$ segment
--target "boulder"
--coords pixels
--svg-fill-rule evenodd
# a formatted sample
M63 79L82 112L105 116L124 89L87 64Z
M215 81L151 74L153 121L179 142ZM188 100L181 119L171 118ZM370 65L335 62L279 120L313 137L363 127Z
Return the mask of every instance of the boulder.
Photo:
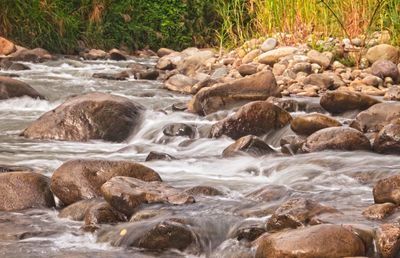
M363 132L379 132L385 126L391 123L391 122L400 118L400 103L379 103L358 114L353 122L352 121L351 127L355 128Z
M399 256L400 250L400 224L396 223L391 224L384 224L380 225L376 231L376 235L375 240L377 250L381 258L395 258Z
M330 91L323 94L320 100L320 105L326 110L334 114L352 110L364 110L380 102L380 101L365 94L355 92L345 91Z
M368 219L375 220L381 220L386 218L394 213L397 207L395 204L391 203L384 203L382 204L375 204L370 206L362 212L362 215Z
M384 98L385 100L400 101L400 87L398 86L391 86L386 92L384 96Z
M365 255L365 247L363 241L355 234L342 226L336 225L319 225L310 227L286 231L263 236L257 240L258 245L255 257L258 258L295 258L299 257L304 258L318 258L320 257L329 258L363 256Z
M0 173L0 190L1 194L0 201L0 211L15 211L33 208L38 208L55 207L55 202L50 187L50 182L49 178L40 174L32 172L12 172Z
M283 47L268 51L262 54L258 57L258 62L262 64L272 65L278 62L279 60L280 59L287 56L295 54L298 50L296 47Z
M253 64L243 64L238 68L238 73L239 71L240 75L244 77L250 75L257 73L257 65Z
M364 134L359 131L352 128L342 127L330 127L318 131L308 137L302 149L306 152L314 152L326 150L334 150L349 151L362 150L367 151L371 149L370 141L368 139Z
M147 163L147 161L160 160L165 160L169 161L171 160L175 160L176 158L168 154L159 152L151 151L148 155L145 160Z
M51 188L53 192L61 201L65 206L81 200L95 198L101 196L100 187L107 181L116 176L121 176L137 178L146 181L161 181L160 177L154 170L137 163L126 161L87 160L72 160L66 162L55 171L51 179Z
M313 114L309 114L301 116L296 117L292 120L291 125L291 129L296 133L301 135L305 135L307 136L312 134L317 131L325 128L342 126L340 122L328 116L322 114L316 113L311 113Z
M373 194L375 203L384 203L388 202L400 205L400 175L394 175L396 176L392 176L380 180L374 185L373 190Z
M371 73L376 76L382 78L380 79L384 79L387 77L389 77L393 79L394 83L398 82L400 78L400 73L398 68L396 64L391 61L387 60L379 60L375 62L374 62L372 66L371 67Z
M170 54L175 52L174 50L166 48L160 48L157 52L158 57L160 57L160 58L164 56L166 56Z
M293 155L299 152L302 152L302 147L306 140L307 139L303 137L305 136L292 135L288 135L283 137L282 137L280 141L281 151L282 153L290 155Z
M16 47L14 43L2 37L0 37L0 55L8 55L16 51Z
M121 142L128 138L131 134L141 122L141 113L144 108L140 105L126 98L105 93L93 92L71 98L55 109L44 114L30 125L22 132L22 136L33 139L48 139L78 141L87 141L93 139L99 139L107 141Z
M334 80L329 76L325 74L310 74L304 79L303 84L306 85L314 85L318 87L318 88L322 90L326 90L330 89L330 90L334 89Z
M272 232L279 231L290 228L296 228L306 226L312 218L320 214L327 213L334 213L338 211L334 208L322 205L314 201L308 199L300 198L294 198L290 199L284 203L274 212L270 218L267 223L267 230Z
M271 154L275 153L274 149L273 149L266 143L261 139L255 136L251 135L247 135L240 138L226 148L224 150L222 154L223 157L231 157L243 154L246 154L257 157L269 154Z
M400 152L400 137L399 139L400 131L400 120L396 120L391 123L383 127L376 136L373 144L373 148L375 152L385 154L399 154Z
M98 49L90 49L88 52L83 54L84 59L91 60L98 60L105 59L107 57L107 53L105 51Z
M327 69L331 64L333 59L332 57L334 56L330 56L327 54L321 53L315 50L310 50L307 54L307 56L309 59L311 63L315 63L319 65L324 69Z
M167 124L163 129L163 134L167 136L174 137L179 136L191 138L194 138L196 134L196 128L190 125L189 125L182 123L170 123L172 124Z
M171 76L165 83L165 88L169 90L174 91L181 93L190 94L193 92L193 87L198 81L198 80L182 74L178 74Z
M98 229L98 225L101 224L109 224L121 222L125 222L127 221L127 217L126 216L115 209L107 203L103 201L103 202L96 204L92 206L86 211L84 219L85 223L85 229L92 230Z
M147 80L157 80L160 74L158 70L150 69L143 71L136 74L135 77L136 79Z
M123 61L127 60L127 54L122 51L121 51L117 49L113 49L109 51L109 59L116 61Z
M37 48L33 49L26 49L18 50L12 54L10 56L10 60L13 61L21 61L37 63L46 61L54 59L54 58L47 50L40 48Z
M44 96L42 95L33 88L26 83L23 82L9 77L4 76L0 76L0 99L6 99L25 96L30 96L28 97L44 99Z
M129 216L131 216L141 204L163 203L177 205L193 203L196 202L194 198L186 193L178 190L162 182L147 182L130 177L117 176L112 178L101 186L101 191L103 196L108 203L117 210Z
M382 44L369 48L366 54L366 57L371 64L372 64L379 60L387 60L391 61L396 64L399 62L400 53L398 48L387 44Z
M250 76L249 76L229 82L215 85L211 87L203 88L193 97L188 106L188 111L202 115L206 115L217 111L223 108L229 108L233 105L241 101L245 101L248 102L256 100L264 100L271 96L280 96L280 90L276 82L274 75L269 71L263 71Z
M89 199L78 201L62 209L58 215L58 217L63 218L67 218L76 221L83 221L85 217L86 212L92 207L96 205L104 202L104 199L100 198L92 198L94 199Z
M265 101L256 101L247 104L242 107L234 114L218 122L212 126L210 134L211 137L218 137L225 135L235 139L248 135L252 135L259 136L283 127L290 123L292 118L288 112L269 102Z

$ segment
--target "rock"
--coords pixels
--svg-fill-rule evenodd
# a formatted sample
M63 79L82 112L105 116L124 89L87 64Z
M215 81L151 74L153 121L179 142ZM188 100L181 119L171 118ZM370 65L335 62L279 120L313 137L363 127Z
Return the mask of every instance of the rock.
M380 203L384 203L388 202L400 205L400 175L397 175L379 180L374 186L373 189L373 194L375 203L379 204Z
M212 258L254 258L254 250L253 250L249 247L247 242L241 242L237 240L233 239L229 239L225 241L215 249L209 257Z
M14 62L6 69L9 70L21 71L24 70L30 70L29 66L26 65L21 63L14 63Z
M397 64L399 61L400 54L399 49L393 46L386 44L381 44L370 48L367 52L366 57L371 64L379 60L387 60L392 61L392 62Z
M272 65L277 62L279 61L279 59L287 56L295 54L298 50L297 48L293 47L283 47L269 51L266 52L262 54L258 57L258 62L262 64L265 64Z
M33 139L48 139L78 141L87 141L93 139L101 139L106 141L121 142L128 138L140 123L141 121L142 106L126 98L109 94L97 92L93 92L71 98L55 109L44 114L30 125L23 131L22 136Z
M330 258L344 257L361 256L365 255L365 247L363 241L355 234L341 226L337 225L318 225L311 227L281 232L269 235L265 235L258 240L259 245L258 245L255 257L258 258L282 258L280 257L291 258L301 257L304 258L315 258L319 257Z
M197 196L201 195L206 196L221 196L225 194L221 191L213 187L209 186L203 186L202 185L198 186L192 187L186 190L185 191L186 194Z
M0 76L0 99L6 99L18 97L27 96L34 98L37 98L44 99L44 96L42 95L33 88L27 84L21 81L13 79L8 77L2 76Z
M311 200L302 198L294 198L290 199L284 203L274 212L270 218L267 223L267 230L275 232L290 228L296 228L306 226L312 218L320 214L327 213L334 213L338 211L331 207L325 206Z
M297 135L289 135L281 138L280 143L282 153L290 155L293 155L297 153L302 151L302 147L306 140L305 138Z
M384 99L387 100L400 101L400 87L398 86L391 86L386 92L384 96Z
M168 154L159 152L151 151L148 155L145 160L146 162L148 161L161 160L165 160L169 161L171 160L175 160L176 158Z
M369 75L364 78L363 78L361 82L369 86L379 87L380 86L383 84L383 80L377 76L373 75Z
M112 207L107 203L105 202L101 202L103 203L99 203L92 206L86 211L84 219L85 223L85 229L89 229L91 230L96 229L98 228L97 224L109 224L121 222L125 222L127 221L127 217L123 214L119 212Z
M261 47L260 47L263 52L266 52L272 50L277 46L278 42L275 38L269 38L265 40L261 45Z
M144 71L138 73L135 77L136 79L149 80L156 80L159 76L159 72L156 70L150 70L152 69Z
M239 71L240 75L244 77L250 75L257 73L257 66L253 64L243 64L238 68L238 73Z
M188 76L181 74L176 74L169 78L165 83L165 87L169 90L178 92L182 93L191 94L192 92L192 88L198 81Z
M302 149L306 152L314 152L326 150L334 150L349 151L362 150L367 151L371 149L370 142L366 136L359 131L352 128L342 127L333 127L329 128L326 128L318 131L308 137Z
M226 148L224 150L222 154L223 157L232 157L243 154L246 154L257 157L275 153L274 149L272 149L269 145L259 138L255 136L251 135L247 135L240 138Z
M399 256L400 250L400 226L397 222L393 224L384 224L380 225L376 231L376 238L375 236L376 247L378 252L382 258L395 258Z
M287 187L279 185L266 185L268 186L263 186L253 191L253 189L250 193L246 194L246 198L248 198L254 200L258 202L265 202L267 203L279 200L289 195L291 193L290 192Z
M20 172L22 171L27 172L27 171L31 172L35 171L32 168L23 166L19 166L3 164L0 164L0 173L9 172Z
M306 104L304 103L299 102L293 99L286 99L274 97L270 97L266 100L271 103L283 109L288 112L294 112L307 109L306 108Z
M161 181L160 176L153 170L138 163L126 161L87 160L72 160L66 162L55 171L51 179L51 188L54 194L60 199L63 204L68 205L81 200L95 198L101 196L100 187L107 181L116 176L121 176L137 178L146 181Z
M84 52L83 57L88 60L94 60L105 59L107 57L107 53L105 51L98 49L92 49L85 53Z
M280 96L280 90L276 83L274 75L269 71L263 71L250 76L249 76L229 82L220 84L210 87L201 89L192 99L188 105L188 109L190 112L197 113L201 115L206 115L217 111L223 108L229 108L236 103L243 101L249 102L256 100L264 100L271 96Z
M218 68L213 72L212 73L210 77L203 80L211 79L209 80L219 81L224 79L229 74L230 70L230 69L224 66L219 68Z
M289 113L271 103L264 101L257 101L246 104L242 107L234 114L218 122L212 126L210 134L211 137L219 137L223 135L226 135L234 139L238 139L241 137L248 135L253 135L258 136L283 127L289 123L292 119Z
M160 58L164 56L166 56L170 54L175 52L174 50L166 48L160 48L157 52L157 54Z
M178 205L194 203L195 201L193 197L162 182L145 182L141 180L130 177L117 176L112 178L101 186L101 191L106 201L117 210L129 216L131 216L141 204L164 203Z
M2 37L0 37L0 55L8 55L16 51L16 47L14 43Z
M174 111L186 111L187 109L187 103L183 102L180 102L172 104L171 108L173 112Z
M381 78L382 79L386 79L384 78L388 77L392 78L395 83L399 81L400 77L400 73L398 68L396 64L391 61L387 60L376 60L371 67L371 74Z
M311 74L312 72L312 67L310 63L306 62L300 62L295 64L294 64L292 68L292 71L297 74L298 73L303 72L301 73Z
M39 208L54 207L55 204L52 192L50 190L50 182L49 178L40 174L32 172L7 172L5 173L0 173L0 190L1 194L0 201L0 211L16 211L33 208Z
M364 110L380 102L380 101L365 94L347 91L330 91L323 94L320 100L320 105L326 110L334 114L352 110Z
M95 73L91 76L94 78L98 78L110 80L127 80L125 79L129 78L129 74L126 72L121 72L119 73Z
M196 49L193 51L186 51L185 53L185 49L182 53L187 55L187 56L183 58L183 60L177 63L177 70L181 73L190 76L194 75L198 69L204 66L207 60L214 57L214 52L210 50L200 50Z
M311 113L313 114L309 114L301 116L296 117L292 120L291 124L291 128L295 133L308 136L319 130L330 127L337 127L342 125L341 123L334 119L328 116L322 114L316 113Z
M140 222L119 225L113 228L109 231L104 231L100 232L98 237L100 241L110 241L112 246L128 246L160 251L170 249L176 249L182 251L186 249L190 249L190 247L198 245L197 237L190 227L172 219L167 219L160 222L151 222L144 225Z
M384 126L376 136L374 141L373 148L375 152L383 154L399 154L400 152L400 141L399 137L400 133L400 120L395 120L394 122Z
M86 212L92 207L96 205L97 204L102 203L105 201L101 198L92 198L94 199L89 199L78 201L62 209L58 215L58 217L63 218L67 218L76 221L83 221L85 217Z
M163 130L163 134L167 136L173 137L180 136L192 138L194 138L196 134L196 128L190 125L189 125L182 123L172 123L165 126L164 126Z
M311 74L305 78L303 82L304 85L313 85L318 86L319 89L326 90L331 89L331 90L335 88L334 85L334 80L327 75L325 74Z
M168 57L171 55L167 55L159 59L155 67L156 69L163 70L172 70L176 68L176 66Z
M13 61L20 61L31 62L35 63L42 62L54 59L54 57L47 51L41 48L37 48L33 49L25 49L19 50L10 55L10 60Z
M138 63L132 63L134 64L130 64L126 67L129 68L133 75L136 77L138 73L146 72L148 69L148 67L146 65Z
M394 120L400 118L400 103L379 103L358 114L355 119L351 125L351 127L355 128L363 132L378 132L386 125L390 124Z
M375 220L380 220L384 219L389 216L395 212L397 206L395 204L391 203L384 203L382 204L377 204L369 206L369 207L362 212L362 215L368 219Z
M242 60L242 63L245 64L251 63L255 58L259 56L262 52L260 49L255 49L251 51L244 56Z
M251 242L255 240L265 233L266 233L265 225L262 222L249 220L250 221L242 221L237 224L239 225L234 225L234 227L229 235L229 238L235 238L240 241L244 241L243 240Z
M127 54L117 49L113 49L109 51L109 58L112 60L119 61L123 61L127 60Z
M309 59L311 63L316 63L322 67L323 69L327 69L331 64L333 59L332 56L328 56L327 54L321 53L315 50L310 50L307 54L307 56Z

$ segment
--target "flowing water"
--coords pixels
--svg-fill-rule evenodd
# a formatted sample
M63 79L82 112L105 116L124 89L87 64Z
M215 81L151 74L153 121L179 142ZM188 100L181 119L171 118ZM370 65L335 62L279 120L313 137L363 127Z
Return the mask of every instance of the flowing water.
M178 159L170 161L153 161L144 163L158 172L164 180L175 187L184 188L200 185L214 186L226 194L216 197L200 197L195 204L179 208L170 208L193 218L197 223L203 249L202 253L184 254L176 252L157 254L166 257L189 256L208 256L217 249L223 254L232 244L227 238L235 226L242 221L261 224L265 222L274 207L291 197L305 197L337 208L342 212L341 216L327 219L337 223L358 223L375 225L361 216L362 210L373 203L372 192L373 182L397 172L400 166L400 157L362 152L324 152L292 156L274 155L257 158L246 156L222 159L221 152L234 141L228 138L212 139L206 137L212 124L234 111L223 111L204 117L184 112L172 112L171 104L189 101L190 97L163 90L162 83L130 79L126 81L112 81L92 78L93 72L120 72L130 63L137 62L153 66L155 59L138 59L127 62L100 61L96 62L64 60L37 64L26 63L32 70L12 72L46 96L47 100L36 100L29 98L19 98L0 101L0 164L28 166L36 169L50 177L55 169L67 160L81 158L89 159L130 160L143 162L150 151L166 152ZM56 107L70 96L93 91L106 92L124 96L146 106L145 119L139 130L126 142L114 143L95 141L84 143L57 141L29 140L19 136L20 132L43 113ZM95 235L79 230L83 223L57 218L57 210L31 210L12 213L0 212L0 257L151 257L156 255L132 248L116 248L107 243L98 242ZM197 128L195 140L190 142L184 137L167 137L163 135L163 127L170 123L187 123ZM250 198L247 194L261 188L277 193L270 200ZM286 128L264 139L278 149L280 136L290 133L290 129ZM315 103L317 99L305 99Z

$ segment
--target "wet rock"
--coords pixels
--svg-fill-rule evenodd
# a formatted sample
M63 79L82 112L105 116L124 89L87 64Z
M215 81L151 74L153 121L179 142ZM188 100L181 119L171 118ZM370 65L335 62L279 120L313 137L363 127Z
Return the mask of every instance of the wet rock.
M16 51L16 47L14 43L6 39L7 38L0 37L0 55L8 55Z
M274 38L269 38L267 39L262 43L260 47L263 52L266 52L272 50L278 45L278 41Z
M319 257L330 258L360 256L365 255L365 247L363 241L355 234L341 226L337 225L318 225L306 228L293 230L263 236L257 241L259 244L256 253L256 258L282 258L280 257L293 258L300 257L299 254L303 258L315 258Z
M101 202L103 203L99 203L92 206L86 211L84 219L85 223L85 229L97 229L99 224L109 224L121 222L125 222L127 221L127 217L123 214L119 212L107 203L105 202Z
M246 104L242 107L234 114L218 122L212 126L210 136L213 137L219 137L223 135L226 135L234 139L238 139L241 137L248 135L253 135L258 136L283 127L289 123L292 119L289 113L271 103L264 101L257 101Z
M296 117L292 120L291 125L291 129L296 133L301 135L305 135L307 136L312 134L317 131L325 128L342 126L341 125L341 123L334 119L328 116L322 114L316 113L312 113L314 114L309 114L301 116Z
M242 60L242 63L245 64L251 63L255 58L259 56L262 52L260 49L255 49L251 51L244 56Z
M277 62L282 58L287 56L295 54L298 50L297 48L293 47L282 47L280 48L268 51L262 54L258 57L258 62L262 64L265 64L272 65Z
M387 60L379 60L375 62L374 62L372 66L371 67L371 73L376 76L382 78L380 79L384 79L388 77L392 78L395 83L399 81L400 77L400 73L398 68L396 64L391 61Z
M251 200L266 202L266 203L279 200L288 195L290 192L285 186L277 185L266 185L268 186L263 186L258 189L255 190L250 192L251 193L246 194L246 198L253 199Z
M376 232L376 238L375 240L378 253L380 254L382 258L393 258L398 257L398 256L400 252L400 225L397 223L393 224L385 224L379 225L379 226Z
M87 53L83 53L83 58L89 60L98 60L105 59L107 57L107 53L105 51L98 49L90 49Z
M63 204L68 205L83 199L91 199L101 196L100 187L107 181L116 176L122 176L136 178L146 181L161 181L161 179L155 171L149 168L137 163L126 161L87 160L72 160L66 162L55 171L51 179L51 188L54 194L60 199Z
M259 220L253 221L255 220L246 220L239 222L236 226L235 224L233 228L229 234L229 238L235 238L240 241L245 240L251 242L255 240L266 232L266 230L265 226L263 222Z
M249 247L247 243L240 242L237 240L233 239L229 239L225 241L213 251L210 257L211 258L254 258L254 250L253 250Z
M308 137L302 149L306 152L314 152L326 150L336 150L349 151L362 150L367 151L371 149L370 141L368 139L364 134L359 131L352 128L342 127L332 127L330 128L326 128L318 131Z
M30 70L30 68L26 65L21 63L11 62L11 61L7 59L4 59L0 61L0 68L4 69L5 70L12 70L17 71L26 70Z
M306 140L307 139L303 136L293 135L288 135L281 138L280 143L282 153L286 154L291 155L298 153L300 150L301 152L302 147Z
M138 63L132 63L134 64L130 64L126 67L132 72L135 77L136 77L136 74L143 72L144 72L149 68L146 65Z
M326 110L332 113L341 113L346 111L355 110L364 110L380 102L380 101L365 94L347 91L329 91L322 96L320 100L320 105Z
M158 78L159 74L160 73L156 70L148 69L150 70L143 71L136 74L135 77L136 79L147 80L156 80Z
M141 120L142 106L126 98L105 93L93 92L71 98L55 109L44 114L23 131L22 136L34 139L48 139L78 141L87 141L93 139L101 139L106 141L121 142L131 135L135 128L140 124Z
M175 52L174 50L166 48L160 48L157 52L157 54L160 58L164 56L166 56L170 54Z
M330 90L334 89L334 81L332 78L325 74L311 74L305 78L303 82L306 85L313 85L317 86L321 89L325 90L332 89Z
M18 97L27 96L34 98L37 98L44 99L43 95L42 95L33 88L27 84L21 81L7 77L3 76L0 76L0 99L6 99Z
M379 103L358 114L353 122L350 126L359 130L363 132L379 132L385 126L389 124L396 119L400 118L400 103Z
M111 80L127 80L125 79L129 78L129 74L126 72L121 72L119 73L95 73L91 76L94 78L97 78Z
M334 208L322 205L314 201L308 199L300 198L294 198L289 200L284 203L274 212L270 218L267 223L267 230L275 232L290 228L297 228L302 226L306 226L312 218L320 214L327 213L334 213L338 211Z
M117 49L113 49L109 51L109 59L116 61L123 61L127 60L127 54Z
M380 220L384 219L389 216L395 212L397 206L395 204L391 203L384 203L382 204L377 204L369 206L369 207L362 212L362 215L368 219L375 220Z
M86 212L92 207L105 201L101 198L92 198L94 199L89 199L78 201L62 209L58 215L58 217L63 218L67 218L76 221L83 221L85 217Z
M33 208L37 208L54 207L55 205L54 199L50 189L50 182L49 178L40 174L32 172L8 172L6 173L0 173L0 190L1 194L0 201L0 211L15 211Z
M221 191L213 187L209 186L203 186L202 185L198 186L192 187L184 191L187 193L187 194L197 196L201 195L206 196L221 196L225 194Z
M218 84L214 86L202 89L193 97L188 106L188 111L202 115L206 115L217 111L223 108L229 108L241 101L249 102L255 100L264 100L271 96L280 96L280 90L276 83L274 75L269 71L262 71L262 72L226 83Z
M366 57L371 64L379 60L388 60L393 62L394 63L398 63L399 61L400 54L399 49L393 46L386 44L381 44L370 48L367 52Z
M148 155L145 160L146 162L148 161L161 160L165 160L169 161L171 160L175 160L176 158L166 153L151 151Z
M295 112L300 110L304 110L306 109L306 105L305 103L301 103L295 100L291 99L286 99L274 97L270 97L266 100L271 103L283 109L288 112Z
M244 77L250 75L257 73L257 66L254 64L243 64L238 68L238 73L239 71L240 75Z
M374 141L373 148L375 152L385 154L399 154L400 152L400 137L399 139L400 131L400 120L396 120L391 123L383 127L380 131L376 136Z
M191 94L193 90L193 86L199 81L188 76L181 74L176 74L169 78L165 83L165 87L169 90L178 92L182 93Z
M125 177L117 176L119 177L114 177L102 185L101 190L103 196L109 204L119 211L129 216L131 216L141 204L164 203L178 205L194 203L195 201L193 197L166 184L161 182L145 182L141 180L129 177Z
M13 61L21 61L37 63L46 61L54 59L54 58L48 51L41 48L37 48L33 49L26 49L18 50L12 54L10 56L10 60Z
M187 110L187 103L181 102L177 103L172 104L171 108L172 108L173 111L183 111Z
M224 150L222 154L223 157L232 157L243 154L246 154L257 157L269 154L271 154L275 153L274 149L273 149L266 143L261 139L255 136L251 135L247 135L240 138L226 148Z
M391 86L387 91L384 96L384 99L387 100L400 101L400 87L398 86Z
M196 128L190 125L189 125L182 123L174 123L166 125L163 129L163 134L167 136L173 137L177 136L181 136L185 137L194 138L196 134Z
M400 175L397 175L379 180L374 186L373 189L373 194L375 203L384 203L388 202L400 205Z

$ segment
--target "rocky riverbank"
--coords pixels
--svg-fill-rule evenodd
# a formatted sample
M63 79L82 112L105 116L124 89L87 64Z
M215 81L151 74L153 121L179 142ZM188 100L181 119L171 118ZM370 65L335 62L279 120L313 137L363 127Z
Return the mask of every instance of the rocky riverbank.
M162 128L163 139L159 141L160 145L175 137L183 137L180 147L194 146L198 140L209 139L211 143L221 138L234 140L220 154L221 159L250 157L262 160L312 154L352 156L353 151L377 155L398 155L400 151L400 64L400 52L398 47L389 45L383 36L377 34L376 38L367 42L331 40L320 44L330 51L319 52L303 45L282 47L276 38L251 40L241 47L228 53L219 53L212 49L189 48L179 52L163 48L154 53L146 50L141 56L155 59L155 66L134 62L119 72L96 72L91 75L95 80L118 81L140 80L160 82L164 90L191 96L188 103L175 102L167 112L187 112L212 121L211 126L205 127L174 121ZM365 180L371 188L370 196L375 201L353 216L358 219L352 221L347 211L336 208L334 196L329 204L319 201L318 195L307 189L289 189L280 185L248 190L244 199L253 201L251 207L242 207L237 203L222 213L227 219L220 224L229 229L217 234L211 221L218 217L212 210L228 201L226 188L207 185L197 185L184 188L175 186L176 182L163 181L163 176L145 163L123 160L77 158L62 163L48 178L35 168L17 166L11 163L0 166L0 211L17 212L29 209L55 209L60 217L83 222L81 230L95 233L98 241L125 248L137 248L155 256L165 255L170 250L179 250L179 254L214 257L400 257L399 193L400 179L399 174L375 177L374 173L362 173L354 176L354 180ZM61 105L43 114L20 132L19 139L36 141L125 142L137 134L141 125L146 122L146 106L123 96L102 92L88 92L66 97ZM0 37L0 66L7 76L0 76L0 100L24 97L46 99L46 95L18 78L12 71L29 69L28 62L66 62L79 68L82 60L102 60L125 61L134 59L127 53L114 49L108 52L100 50L82 50L79 56L67 57L53 55L42 49L24 49ZM148 153L146 162L180 160L179 153L157 152ZM347 66L344 61L351 56L357 58L359 67ZM131 152L136 146L126 146L117 152ZM269 139L274 136L279 144L271 144ZM356 171L359 164L353 163L351 169ZM302 101L314 97L315 102Z

